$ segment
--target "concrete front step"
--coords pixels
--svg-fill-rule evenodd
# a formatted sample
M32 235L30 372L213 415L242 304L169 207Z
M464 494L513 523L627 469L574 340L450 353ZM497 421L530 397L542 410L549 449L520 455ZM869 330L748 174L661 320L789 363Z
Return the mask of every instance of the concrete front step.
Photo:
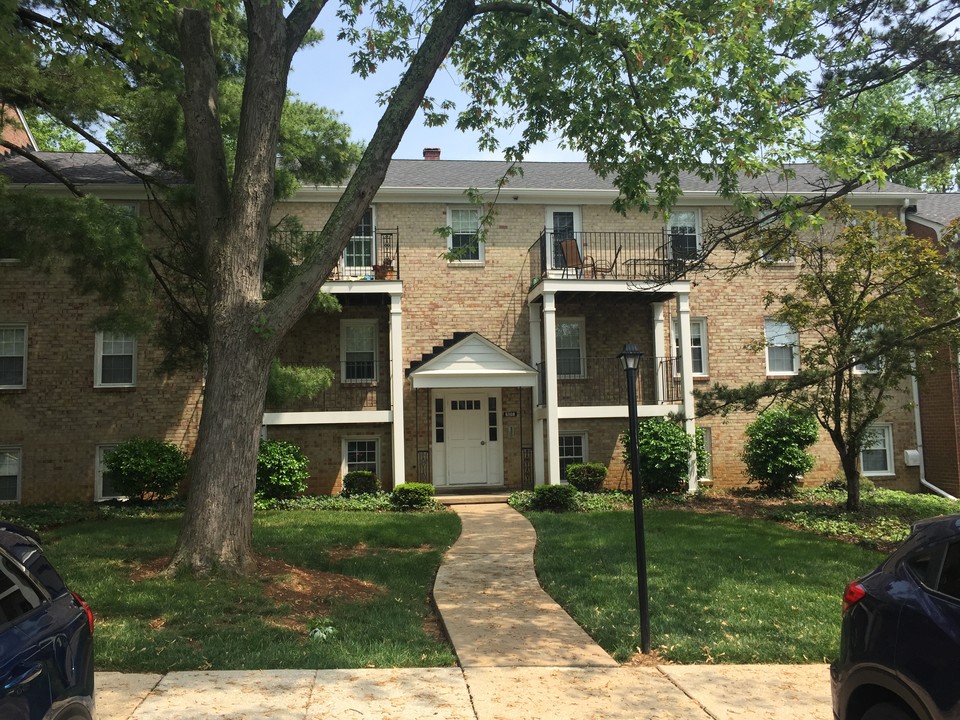
M486 494L454 494L456 495L439 494L435 496L435 499L442 504L447 506L458 505L488 504L506 504L510 495L509 493L488 493Z

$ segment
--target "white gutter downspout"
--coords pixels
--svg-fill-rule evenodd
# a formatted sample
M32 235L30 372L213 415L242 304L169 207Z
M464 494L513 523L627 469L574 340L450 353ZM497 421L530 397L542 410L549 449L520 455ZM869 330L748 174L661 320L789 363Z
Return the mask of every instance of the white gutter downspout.
M916 443L920 458L919 471L920 469L920 485L943 497L952 500L958 499L925 479L925 462L922 438L918 383L916 374L912 374L912 386Z

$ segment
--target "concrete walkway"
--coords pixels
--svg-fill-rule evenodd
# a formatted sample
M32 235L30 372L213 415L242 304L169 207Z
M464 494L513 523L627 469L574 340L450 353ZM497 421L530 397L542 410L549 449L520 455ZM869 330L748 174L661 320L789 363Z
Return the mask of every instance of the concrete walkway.
M460 662L460 668L175 672L164 675L107 673L96 674L99 720L310 720L350 718L405 720L581 720L585 718L619 720L831 720L828 671L825 665L783 666L692 666L620 667L541 589L535 578L532 555L536 539L532 525L505 504L452 505L463 521L463 533L445 557L435 583L435 598Z

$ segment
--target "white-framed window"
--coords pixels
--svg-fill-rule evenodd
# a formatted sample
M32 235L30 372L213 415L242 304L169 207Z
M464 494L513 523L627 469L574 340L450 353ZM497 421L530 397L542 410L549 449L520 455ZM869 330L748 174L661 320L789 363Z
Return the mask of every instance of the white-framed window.
M21 464L22 453L20 447L0 447L0 502L18 502L20 498Z
M344 270L347 275L358 275L370 272L375 261L374 207L369 207L356 227L344 251L343 258Z
M561 432L559 435L559 452L561 480L567 480L567 467L572 464L582 463L586 462L587 455L587 434L580 432Z
M136 363L137 345L135 336L109 331L99 331L96 335L95 374L95 387L130 387L136 385Z
M698 462L698 465L706 466L703 474L699 476L699 480L711 481L713 476L712 467L712 459L713 455L712 446L712 432L711 428L697 425L698 429L703 431L703 443L706 456L705 462Z
M799 370L799 335L790 325L767 317L764 322L766 345L767 375L789 375L796 374Z
M690 330L691 334L690 341L693 370L693 376L705 376L709 374L708 368L707 341L707 319L703 317L690 317ZM675 351L678 358L682 355L680 344L678 318L673 318L673 331ZM679 367L675 370L679 373Z
M480 210L476 207L449 207L448 212L449 225L452 231L448 239L448 250L456 262L483 262L484 258L483 243L479 242L477 235L480 227Z
M116 443L110 444L99 444L96 448L95 479L95 501L121 498L125 497L115 489L108 479L104 479L104 472L106 467L105 460L106 455L117 447Z
M880 372L882 368L882 357L877 357L869 362L861 362L856 364L853 368L853 374L871 374ZM862 343L866 341L870 331L865 328L862 328L854 333L854 339Z
M343 320L341 324L341 382L346 383L372 383L377 381L378 325L377 320Z
M0 388L26 388L27 348L27 328L25 324L11 324L7 325L0 325Z
M893 442L892 425L887 423L879 423L871 426L868 439L860 453L861 473L866 476L881 476L894 474L893 454Z
M759 228L764 234L765 239L769 241L768 246L761 254L761 261L768 265L791 265L796 263L796 240L793 233L777 223L779 219L775 210L768 210L760 214L759 221Z
M561 244L565 240L575 239L582 252L580 230L581 232L581 221L580 208L576 206L548 206L545 211L545 227L548 241L552 248L554 268L564 268L566 265Z
M379 478L379 439L374 437L365 437L361 438L346 438L343 442L344 473L360 470L366 470L374 472Z
M558 319L556 323L556 349L557 373L559 378L581 378L586 376L585 365L585 324L583 318L569 318L567 319Z
M699 212L695 209L689 210L672 210L667 221L666 227L671 255L674 259L694 259L699 256L701 248Z

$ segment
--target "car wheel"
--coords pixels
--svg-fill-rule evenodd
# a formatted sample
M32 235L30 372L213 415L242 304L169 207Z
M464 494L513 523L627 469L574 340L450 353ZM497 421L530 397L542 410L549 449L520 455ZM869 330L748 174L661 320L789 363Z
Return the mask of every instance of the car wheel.
M887 703L881 703L872 706L861 716L861 720L918 720L914 714L898 705Z

